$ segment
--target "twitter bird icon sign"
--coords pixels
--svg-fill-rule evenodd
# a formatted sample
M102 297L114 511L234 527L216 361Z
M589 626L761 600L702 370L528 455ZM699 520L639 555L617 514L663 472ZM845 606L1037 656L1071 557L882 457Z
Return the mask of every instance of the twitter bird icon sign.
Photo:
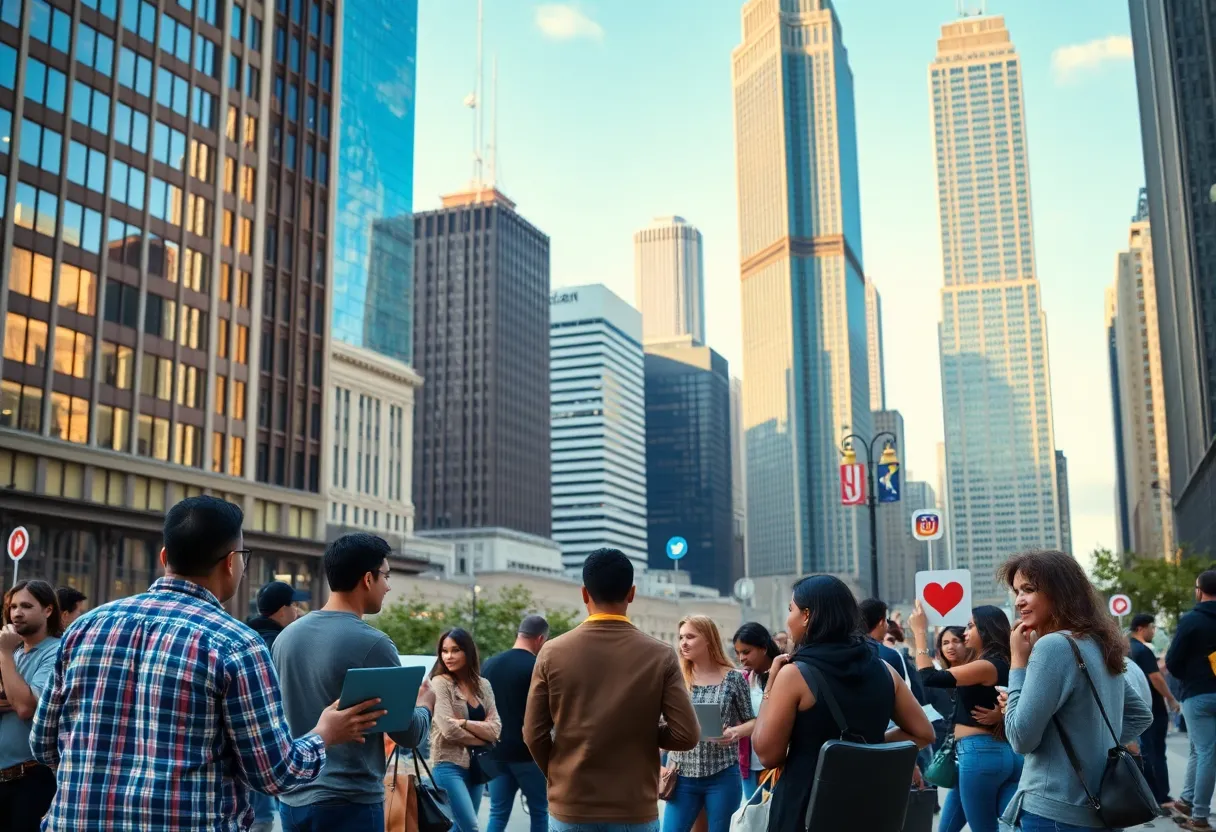
M666 545L667 556L672 560L677 561L681 559L687 554L688 548L687 541L682 537L677 536L669 539Z

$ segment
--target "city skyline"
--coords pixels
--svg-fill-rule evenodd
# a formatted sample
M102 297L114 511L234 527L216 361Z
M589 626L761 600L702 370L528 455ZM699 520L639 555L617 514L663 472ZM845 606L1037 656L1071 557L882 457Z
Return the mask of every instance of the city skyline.
M625 298L632 295L632 233L656 214L694 215L705 241L708 342L741 371L737 241L729 56L739 39L739 2L706 7L689 34L685 15L656 6L644 32L631 29L629 5L592 1L579 4L581 25L565 31L539 25L530 8L487 3L487 48L500 56L499 174L554 236L554 286L601 281ZM1081 0L1062 12L1056 3L989 4L1004 16L1022 55L1030 151L1036 175L1034 206L1037 256L1045 307L1060 310L1049 322L1055 387L1067 386L1077 401L1056 401L1056 443L1069 454L1075 548L1082 558L1096 545L1115 545L1110 424L1091 424L1089 412L1108 408L1109 384L1086 369L1107 359L1100 298L1109 278L1110 253L1126 242L1126 194L1144 184L1134 78L1125 43L1129 29L1126 6ZM911 6L882 0L864 15L848 3L838 11L855 79L867 269L883 279L887 404L904 412L910 444L901 457L919 478L934 479L936 443L942 437L936 342L941 271L934 202L927 87L923 73L941 24L956 17L949 0ZM429 206L456 170L467 170L467 117L459 105L469 83L440 71L472 54L472 5L421 0L418 153L437 162L418 171L415 204ZM676 98L647 81L678 66L693 90ZM569 208L581 199L597 219L591 224ZM646 128L636 129L640 112L646 113ZM578 175L577 192L563 183ZM868 25L877 16L889 25Z

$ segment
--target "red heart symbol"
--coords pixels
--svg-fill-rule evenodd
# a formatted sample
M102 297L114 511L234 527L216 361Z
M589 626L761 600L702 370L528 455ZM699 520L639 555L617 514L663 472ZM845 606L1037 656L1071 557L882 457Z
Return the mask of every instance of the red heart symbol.
M964 587L958 582L951 582L943 586L934 582L925 585L923 592L925 602L940 614L944 616L957 606L962 600L964 595Z

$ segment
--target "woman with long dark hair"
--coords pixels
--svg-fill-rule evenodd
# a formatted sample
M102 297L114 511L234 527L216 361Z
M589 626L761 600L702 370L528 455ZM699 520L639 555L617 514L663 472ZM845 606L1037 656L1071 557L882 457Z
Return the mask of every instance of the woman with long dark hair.
M1095 793L1117 735L1120 746L1134 742L1152 722L1151 710L1132 689L1125 673L1128 642L1108 612L1104 601L1072 556L1055 550L1013 555L1000 570L1001 579L1014 591L1018 621L1011 635L1011 667L1007 696L1004 700L1004 724L1012 747L1026 758L1019 789L1006 811L1004 820L1025 832L1068 832L1109 827L1087 796L1086 786ZM1065 731L1087 783L1075 772L1062 740L1061 730Z
M805 819L821 747L826 741L840 738L840 731L827 707L817 707L817 699L808 682L809 666L819 671L839 704L850 732L871 743L911 740L923 749L933 741L933 730L922 709L901 677L879 657L876 644L865 637L860 609L851 591L843 582L831 575L817 575L800 580L794 587L787 623L794 651L792 657L779 656L773 661L764 695L765 701L753 733L753 746L765 768L785 766L775 790L769 820L769 832L805 832ZM891 720L896 727L888 731Z
M430 764L436 785L448 793L457 832L478 832L478 813L486 781L477 772L477 750L497 742L502 728L490 683L481 677L478 649L471 635L463 629L455 628L443 634L439 640L436 663L431 673L431 685L437 699L432 722Z
M763 692L768 680L773 661L781 654L780 648L764 626L755 622L749 622L742 625L734 635L733 644L736 655L744 670L744 677L748 684L753 714L758 716L763 700ZM765 769L751 746L751 733L754 728L754 721L746 736L741 737L739 758L744 801L755 793Z
M998 687L1008 685L1010 661L1010 625L1006 614L996 606L977 606L964 632L964 645L976 658L968 663L940 670L935 668L928 649L927 616L919 602L909 620L917 648L916 663L926 689L955 689L955 705L950 716L957 760L958 784L947 796L939 824L939 832L959 832L967 824L973 832L997 832L999 818L1016 791L1023 762L1004 739L997 707Z

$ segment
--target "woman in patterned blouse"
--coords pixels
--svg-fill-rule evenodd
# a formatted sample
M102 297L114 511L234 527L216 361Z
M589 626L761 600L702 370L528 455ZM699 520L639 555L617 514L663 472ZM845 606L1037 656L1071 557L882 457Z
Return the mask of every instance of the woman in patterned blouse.
M694 704L719 704L722 710L723 728L722 737L703 739L693 751L669 753L668 768L676 771L675 787L665 807L663 832L689 832L702 808L706 810L709 832L728 832L732 815L740 803L740 775L738 765L738 741L750 733L754 720L751 699L745 680L726 657L719 632L713 621L705 616L693 615L681 621L679 629L679 648L682 672Z

